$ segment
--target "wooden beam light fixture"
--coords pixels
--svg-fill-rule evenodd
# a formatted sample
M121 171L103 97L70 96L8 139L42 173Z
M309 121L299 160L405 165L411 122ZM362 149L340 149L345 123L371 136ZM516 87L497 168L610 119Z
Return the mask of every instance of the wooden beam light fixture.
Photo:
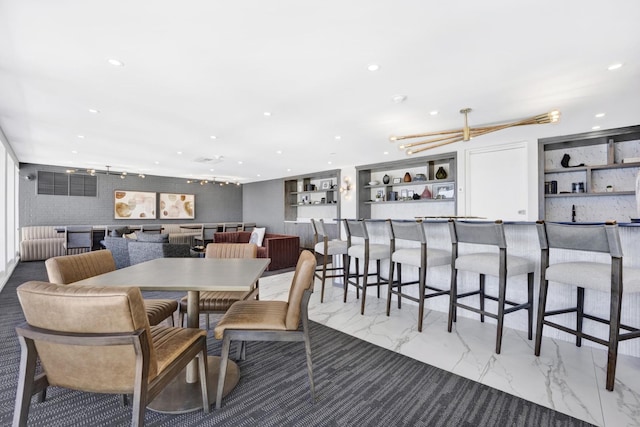
M400 144L398 148L406 151L407 155L415 154L430 149L449 144L461 141L468 141L473 138L489 133L517 126L553 123L558 122L560 117L560 112L556 110L528 118L506 123L494 125L474 127L469 127L468 122L468 114L473 110L470 108L465 108L460 110L460 114L464 114L464 127L460 129L449 130L402 136L391 136L389 141L394 142L407 139L422 138L428 138L420 141Z

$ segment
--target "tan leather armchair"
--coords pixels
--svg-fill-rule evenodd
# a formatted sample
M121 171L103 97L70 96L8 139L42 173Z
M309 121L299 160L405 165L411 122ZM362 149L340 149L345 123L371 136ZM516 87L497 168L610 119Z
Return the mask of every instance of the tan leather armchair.
M206 331L174 327L150 326L143 309L144 303L139 289L132 287L104 287L55 284L31 281L23 284L16 290L27 322L16 328L22 351L13 425L18 427L26 425L32 394L40 393L44 396L48 385L97 393L122 394L133 394L132 426L144 425L145 408L172 379L191 361L198 355L199 374L204 412L209 413L207 384L206 343ZM43 372L36 375L36 361L39 357Z
M45 261L48 278L51 283L66 285L91 277L113 271L116 269L114 258L109 250L100 250L74 255L69 255L50 258ZM144 302L144 309L151 325L156 325L168 318L170 326L174 326L173 313L177 310L178 305L177 301L169 299L146 299Z
M290 290L288 301L262 301L250 300L240 301L233 304L214 328L214 335L216 339L223 340L221 354L220 372L218 382L216 408L220 409L231 341L242 341L238 355L245 359L245 341L303 341L305 345L307 364L312 400L315 401L308 319L308 303L313 289L316 258L310 251L305 250L300 254ZM300 321L302 321L302 329L300 329Z
M210 323L210 314L221 313L226 312L231 305L235 302L255 297L258 300L258 282L250 292L232 291L205 291L200 293L199 308L199 312L206 315L206 324L208 330ZM257 258L257 245L249 243L233 243L211 244L211 243L206 246L205 258ZM184 315L187 311L187 297L183 297L180 302L179 320L179 324L183 325L184 319Z

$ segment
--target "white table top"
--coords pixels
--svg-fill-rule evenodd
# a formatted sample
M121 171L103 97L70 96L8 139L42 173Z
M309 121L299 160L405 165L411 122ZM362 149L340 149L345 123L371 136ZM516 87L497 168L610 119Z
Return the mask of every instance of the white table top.
M107 286L134 286L144 290L185 291L249 291L251 287L260 277L271 261L266 258L244 259L181 258L160 258L82 280L73 284Z

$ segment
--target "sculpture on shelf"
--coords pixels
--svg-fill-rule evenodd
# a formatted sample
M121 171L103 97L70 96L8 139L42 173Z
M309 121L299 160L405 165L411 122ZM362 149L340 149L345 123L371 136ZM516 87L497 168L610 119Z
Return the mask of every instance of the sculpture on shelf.
M446 170L443 168L445 167L440 166L437 171L435 175L436 179L444 179L448 177Z
M404 182L411 182L412 180L411 176L409 172L406 172L403 179Z
M432 194L429 188L429 186L425 186L425 188L421 195L421 197L426 199L430 199L432 198Z
M383 177L383 183L385 184L389 184L390 180L390 177L389 176L385 174Z

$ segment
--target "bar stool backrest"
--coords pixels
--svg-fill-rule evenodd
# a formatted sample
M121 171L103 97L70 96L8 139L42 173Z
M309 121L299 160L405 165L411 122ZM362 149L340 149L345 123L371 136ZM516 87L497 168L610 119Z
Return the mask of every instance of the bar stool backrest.
M617 224L614 222L604 224L584 225L549 223L538 221L537 227L540 244L542 250L553 248L593 252L607 253L616 258L622 258L623 254Z
M423 244L427 244L426 234L422 222L412 221L406 221L388 220L389 228L389 233L392 241L396 239L402 240L415 241Z
M312 219L311 220L312 226L314 230L314 234L318 235L318 240L321 240L321 238L328 237L328 235L325 228L323 219L318 220Z
M363 220L353 220L345 219L345 228L347 235L348 246L352 245L351 238L356 237L364 239L364 245L368 244L369 240L369 237L366 226L366 222Z
M490 245L496 246L501 249L506 249L506 240L502 221L498 220L494 222L469 222L449 220L449 225L452 242L452 244L463 243Z

